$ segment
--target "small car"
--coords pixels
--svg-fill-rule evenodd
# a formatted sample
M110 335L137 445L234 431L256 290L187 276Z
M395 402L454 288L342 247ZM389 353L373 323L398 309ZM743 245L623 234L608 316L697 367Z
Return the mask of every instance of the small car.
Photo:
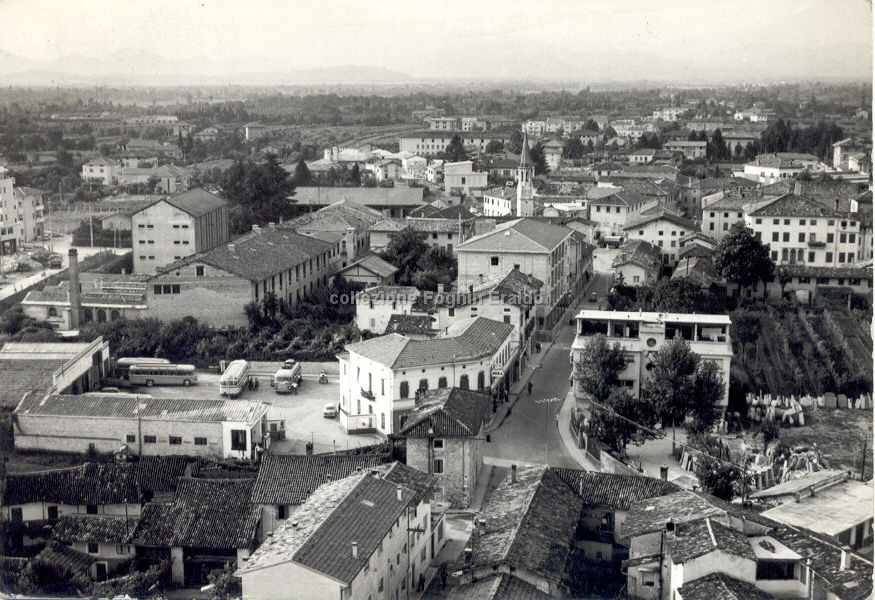
M589 297L589 302L594 303L598 302L598 296L596 292L592 292Z
M338 413L336 404L332 403L327 403L324 407L323 414L324 418L332 419L336 417Z
M100 390L101 393L121 393L120 389L116 387L102 387Z

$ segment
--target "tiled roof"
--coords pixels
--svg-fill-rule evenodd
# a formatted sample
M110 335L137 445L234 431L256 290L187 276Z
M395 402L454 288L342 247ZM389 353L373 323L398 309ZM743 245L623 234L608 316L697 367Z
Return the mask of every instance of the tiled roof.
M790 193L769 202L750 212L750 216L764 217L775 216L814 217L841 218L849 218L848 214L834 210L807 196Z
M250 400L204 400L181 398L158 398L128 394L91 393L76 395L65 395L30 393L17 407L16 414L23 416L55 416L87 418L108 417L160 421L205 422L253 422L266 411L266 406L261 402Z
M663 480L649 477L583 471L572 469L555 469L556 474L582 499L585 505L594 506L607 506L620 510L628 510L632 503L645 499L667 495L681 490L677 485Z
M129 519L123 516L67 514L61 516L52 528L52 538L60 542L89 542L122 544L129 542L137 524L137 519Z
M828 278L859 278L864 279L873 277L873 270L871 266L865 267L861 266L833 267L822 267L794 264L780 265L787 271L790 276L819 277Z
M752 584L719 572L715 572L685 583L679 589L679 596L686 600L774 600L775 596L760 590Z
M377 362L395 369L422 366L433 364L445 364L491 356L512 333L514 329L512 325L481 317L478 317L464 324L466 328L458 335L427 340L414 340L394 333L347 345L347 350L359 354Z
M474 287L472 292L462 290L453 294L444 294L438 298L440 305L455 307L465 306L481 299L497 297L510 304L528 306L534 305L534 300L538 292L543 286L543 282L532 276L524 273L518 269L511 269L505 276L498 280ZM572 231L572 235L578 232Z
M519 470L516 482L506 481L493 491L483 507L482 514L486 518L485 533L476 530L471 539L472 555L471 566L493 567L504 564L512 568L526 570L556 582L563 578L583 503L551 469L543 467L529 469Z
M209 250L192 255L158 270L160 274L176 270L181 266L193 263L204 263L251 281L260 281L294 267L330 250L333 244L283 229L264 228L245 234L227 243Z
M616 268L626 264L632 263L637 264L645 268L658 271L661 267L662 263L661 253L658 247L643 240L637 239L630 239L621 247L619 252L615 257L612 263L612 267Z
M349 200L342 200L328 206L321 208L315 212L309 213L281 225L281 227L310 232L315 231L329 231L344 232L350 227L361 232L383 218L379 213L372 209Z
M670 555L673 563L680 564L718 550L733 556L755 561L756 557L745 534L709 518L696 521L676 524L673 532L666 532L666 553Z
M227 205L227 201L220 197L201 188L196 188L180 193L169 196L144 207L136 212L140 212L146 208L161 202L165 202L176 208L185 212L194 217L199 217L209 213Z
M95 558L87 554L77 551L72 548L57 542L51 541L45 547L33 560L53 565L70 571L77 574L86 574L90 566L95 560Z
M629 230L654 221L664 220L692 231L696 231L698 229L695 223L685 218L680 216L665 208L661 208L628 224L624 228L624 230Z
M414 231L422 233L459 233L459 224L458 220L431 217L423 218L416 218L408 217L404 219L385 219L377 223L370 227L370 231L375 232L397 232L407 228L412 228Z
M170 492L176 490L179 478L185 474L188 466L189 458L182 456L140 456L134 464L133 471L135 485L139 486L141 490L148 492Z
M670 278L676 280L686 278L705 285L709 286L720 281L713 263L708 256L714 252L703 248L702 250L705 256L695 256L683 255Z
M139 522L133 536L133 541L138 545L160 547L191 547L215 549L250 548L254 540L261 509L250 501L254 479L203 479L181 478L176 496L172 503L149 502L144 508Z
M369 227L369 231L374 232L399 232L408 227L406 219L388 218L381 220Z
M828 589L842 600L858 600L869 597L872 592L872 583L873 565L871 560L864 559L851 552L849 568L841 569L842 547L831 538L802 529L781 525L770 532L771 536L801 556L811 559L811 567L819 577L818 585Z
M403 335L435 335L438 333L435 327L435 319L428 315L392 314L390 318L384 333L395 333Z
M451 588L442 597L446 600L550 600L551 596L541 591L531 584L510 574L504 573L498 573L478 580L472 583Z
M516 189L508 187L497 187L484 191L484 197L498 198L506 200L516 200Z
M646 533L663 530L666 522L682 523L704 518L718 516L725 512L701 496L689 491L680 491L664 496L656 497L639 501L633 503L619 533L619 538L626 539Z
M337 187L333 188L317 187L298 187L291 199L295 203L305 206L311 205L316 206L331 205L341 201L348 200L360 205L383 208L411 206L419 206L425 203L423 199L424 188L402 187L388 188L384 187L366 188L357 187L351 188Z
M510 251L534 251L538 252L551 251L561 244L571 233L570 229L533 218L520 218L497 225L495 229L471 238L460 245L459 249Z
M401 486L413 492L415 501L418 502L424 499L430 499L432 490L435 483L435 478L422 471L409 466L401 462L396 461L391 463L378 467L377 472L381 478L397 486Z
M417 492L386 479L379 473L362 472L343 479L322 485L301 505L294 509L282 525L252 555L240 572L247 572L280 563L291 561L345 583L349 583L361 571L398 519L408 507L417 503ZM357 543L357 557L352 554L352 542Z
M381 277L390 277L396 273L399 269L395 266L374 254L370 254L343 268L338 272L341 273L348 271L356 267L360 267L369 271Z
M695 179L691 180L689 187L697 188L704 191L744 187L754 188L758 186L757 182L741 177L725 177L721 178L715 178Z
M80 466L25 474L7 474L3 494L3 506L18 505L41 501L64 505L113 504L136 503L140 498L132 474L131 465L112 463L86 463Z
M63 359L55 360L38 360L0 359L0 406L7 408L14 408L20 403L26 394L33 392L46 392L53 384L53 375L55 371L63 366L67 361Z
M252 502L259 504L286 505L298 505L303 503L317 487L330 480L336 481L347 477L359 469L372 468L390 461L389 455L280 455L266 454L262 459L252 493Z
M749 165L776 168L802 168L804 163L801 161L816 161L818 157L808 154L786 153L777 153L773 154L761 154L756 156L755 160L745 164Z
M444 437L460 437L476 436L486 419L490 404L490 398L485 394L453 387L426 391L420 397L414 410L409 414L405 425L400 434L410 438L433 436Z

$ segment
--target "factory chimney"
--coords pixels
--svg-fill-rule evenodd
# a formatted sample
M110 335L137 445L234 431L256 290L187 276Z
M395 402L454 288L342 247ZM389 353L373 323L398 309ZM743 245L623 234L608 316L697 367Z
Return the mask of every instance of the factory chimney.
M81 287L79 278L78 255L76 248L70 248L68 253L69 257L69 285L70 289L69 294L70 302L71 306L70 311L70 329L74 330L78 330L81 312L80 293Z

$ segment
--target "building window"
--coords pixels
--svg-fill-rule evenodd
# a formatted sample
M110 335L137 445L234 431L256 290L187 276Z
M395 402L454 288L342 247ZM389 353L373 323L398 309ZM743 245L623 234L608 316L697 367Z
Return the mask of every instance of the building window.
M495 256L492 256L490 259L490 264L493 266L498 266L499 264L499 257Z
M246 451L246 442L247 434L246 430L231 430L231 449L234 451Z
M804 242L805 240L805 234L804 232L800 232L798 235L798 241L800 242Z
M463 374L460 378L459 383L459 388L466 390L469 389L469 379L467 374Z
M181 445L182 443L182 437L180 436L169 436L169 444L172 445Z
M757 561L756 580L791 580L795 579L795 566L794 562L788 561Z
M443 449L444 447L444 440L442 439L437 438L433 440L433 448L438 449Z
M205 437L195 437L194 440L194 444L198 446L206 446L207 444L207 438Z
M56 506L48 506L47 509L47 518L50 520L57 520L58 518L58 507Z
M154 444L157 442L156 437L155 435L144 435L143 438L144 443L149 444Z
M407 381L403 381L401 382L400 383L400 387L399 394L401 398L408 398L409 396L409 385Z
M133 434L127 434L126 437L126 443L135 443L136 441L136 436Z
M162 286L160 285L154 285L153 287L153 291L155 295L161 295L162 293Z
M86 506L86 514L91 515L97 515L98 513L98 506L96 505L90 504Z
M97 554L99 551L99 544L94 542L88 542L87 547L87 552L90 554Z
M196 276L199 277L203 277L204 275L204 267L202 266L196 266L195 271Z
M790 236L789 232L784 232L782 238L784 242L789 242Z
M418 389L421 390L428 390L429 388L428 381L425 377L419 381L419 384Z
M444 464L443 459L438 458L433 460L433 474L439 475L444 473Z
M11 517L11 521L18 523L23 522L23 509L20 507L15 507L10 509Z
M119 555L125 555L129 554L130 550L130 546L127 544L120 544L116 546L116 553Z
M833 253L831 252L826 252L826 255L825 262L830 263L834 262L833 261Z
M286 505L278 505L277 508L277 518L281 520L287 518L287 509Z
M441 376L438 381L438 387L439 389L443 389L447 387L447 378L443 376Z

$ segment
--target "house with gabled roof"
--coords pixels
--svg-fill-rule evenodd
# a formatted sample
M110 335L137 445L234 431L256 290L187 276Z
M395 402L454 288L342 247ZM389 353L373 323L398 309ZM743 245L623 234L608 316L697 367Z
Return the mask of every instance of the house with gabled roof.
M369 287L377 285L392 285L399 269L375 254L368 254L349 264L344 266L338 270L336 276L341 278L348 282L362 284Z
M360 470L374 468L391 461L389 454L381 454L295 455L287 455L265 454L262 458L252 492L252 502L261 508L261 521L258 540L262 541L279 527L297 507L304 503L311 494L320 486L325 483L345 478Z
M347 345L346 352L338 355L340 376L340 421L347 431L373 431L385 435L396 433L402 426L402 418L415 407L415 397L423 390L457 387L464 389L491 390L510 385L513 365L517 355L513 325L481 317L455 322L442 337L426 340L420 340L393 333Z
M468 508L481 473L483 443L485 439L484 427L492 413L492 399L485 393L455 387L424 391L417 400L415 408L408 414L399 434L406 442L406 461L408 465L435 477L435 500L448 502L454 508Z
M340 251L337 262L339 268L345 267L368 253L370 242L369 228L382 219L382 215L377 211L347 198L277 226L281 228L291 229L299 233L328 241L340 241Z
M270 293L293 307L327 284L335 272L334 267L340 248L340 242L328 242L274 226L263 228L254 226L252 231L211 249L184 257L159 269L158 273L149 279L147 287L148 315L165 321L191 316L212 327L231 327L246 325L245 305L260 302Z
M454 582L460 585L467 585L484 578L500 575L508 575L527 583L541 592L552 597L561 597L568 593L567 572L583 502L561 478L549 466L518 470L514 464L510 477L493 491L485 502L469 544L470 550L453 564Z
M228 563L240 567L255 548L261 509L251 501L254 479L209 479L181 478L173 501L168 503L154 501L145 505L131 540L136 547L138 558L147 563L168 560L171 566L171 578L174 583L189 586L206 584L208 575L212 570L224 568Z
M94 516L68 514L60 517L53 527L51 539L89 557L93 560L89 567L89 574L93 580L101 581L123 569L135 556L135 548L130 542L138 519L124 516Z
M458 288L463 289L495 280L514 268L544 283L535 308L539 329L551 329L560 317L562 310L561 304L578 294L591 275L592 265L592 247L575 235L573 230L534 218L520 218L496 225L495 229L470 238L458 247Z
M228 207L226 200L201 188L195 189L162 198L134 212L131 217L134 269L135 273L153 274L161 267L190 255L212 249L229 240Z
M431 477L398 462L374 469L361 471L344 478L322 484L303 503L293 509L283 524L238 568L237 575L241 578L243 596L263 600L335 600L339 598L385 598L408 597L424 588L430 564L445 542L443 514L433 511L430 493Z
M612 263L612 268L617 279L621 276L625 285L632 286L650 285L658 279L662 268L662 255L658 248L644 240L635 239L628 241L620 247L619 252L615 257Z
M698 226L693 222L664 207L659 207L653 210L645 211L641 216L630 222L623 229L630 240L635 239L646 241L660 250L664 263L673 264L677 262L681 238L699 231Z
M83 180L93 182L98 182L104 185L111 185L115 184L121 166L119 162L102 156L99 156L84 163L81 170L81 176Z

